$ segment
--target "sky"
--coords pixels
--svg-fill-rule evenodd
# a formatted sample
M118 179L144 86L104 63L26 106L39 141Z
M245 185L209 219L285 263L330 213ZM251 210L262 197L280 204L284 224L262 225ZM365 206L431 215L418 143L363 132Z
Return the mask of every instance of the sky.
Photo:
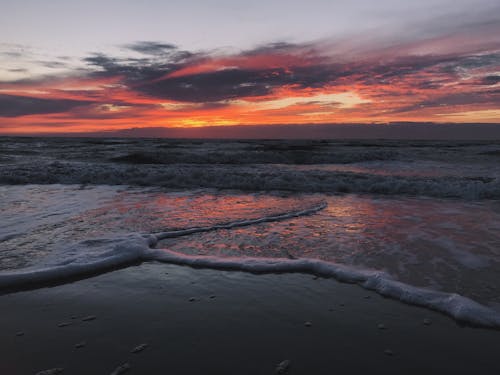
M117 131L125 129L288 124L331 124L411 122L462 123L500 123L500 2L496 0L388 0L232 1L222 0L188 1L144 1L0 0L0 134L76 133Z

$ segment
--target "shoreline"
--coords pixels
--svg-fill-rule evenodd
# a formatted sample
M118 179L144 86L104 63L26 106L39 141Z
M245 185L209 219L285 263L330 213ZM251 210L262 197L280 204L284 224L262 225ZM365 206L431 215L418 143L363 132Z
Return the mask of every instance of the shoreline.
M451 318L438 313L385 298L354 285L304 274L253 274L236 271L222 271L148 262L142 264L62 285L0 296L0 308L2 312L0 349L3 354L0 363L0 374L32 374L52 368L64 368L63 374L111 374L120 364L129 363L129 374L197 374L201 373L236 374L273 374L277 365L286 359L291 361L290 374L368 373L373 374L468 374L472 373L497 374L500 370L496 349L500 341L500 331L458 326ZM149 344L144 350L135 354L130 351L142 344ZM92 316L96 319L83 320Z

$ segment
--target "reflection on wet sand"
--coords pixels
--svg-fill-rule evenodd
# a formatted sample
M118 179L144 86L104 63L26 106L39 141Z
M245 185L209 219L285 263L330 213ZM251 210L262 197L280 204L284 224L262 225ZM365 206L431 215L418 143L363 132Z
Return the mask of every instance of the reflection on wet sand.
M150 234L178 229L209 226L242 220L250 220L297 211L312 207L325 198L329 206L313 215L296 217L281 221L217 230L162 240L155 246L186 254L243 257L314 258L346 265L385 271L397 279L411 285L431 287L461 294L484 303L500 303L498 277L500 262L500 207L497 201L465 201L422 198L345 195L297 194L222 192L202 190L182 192L120 187L98 186L89 187L53 185L3 187L1 207L7 219L0 233L0 269L7 270L50 264L72 258L98 255L113 248L114 243L132 233Z
M400 280L415 285L432 287L462 294L483 302L500 302L497 271L500 265L500 236L495 229L500 226L500 216L497 202L469 202L416 198L369 198L352 195L327 197L327 209L314 215L281 222L262 224L258 226L200 234L177 240L163 240L158 246L189 254L228 256L248 256L314 258L365 268L384 270Z

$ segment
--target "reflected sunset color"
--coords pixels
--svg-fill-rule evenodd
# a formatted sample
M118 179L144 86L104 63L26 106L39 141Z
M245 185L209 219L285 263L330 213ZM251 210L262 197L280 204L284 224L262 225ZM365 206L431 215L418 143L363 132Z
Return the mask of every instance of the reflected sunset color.
M228 229L221 229L161 240L153 247L195 256L205 255L236 259L255 257L290 259L319 259L351 267L380 270L405 283L458 293L485 303L500 303L495 279L500 261L498 252L500 216L497 203L489 201L461 201L425 198L316 194L289 195L234 192L224 193L204 189L170 192L155 188L133 188L102 186L82 188L76 185L30 185L20 188L4 187L0 192L6 200L1 202L0 207L9 219L5 222L0 235L0 270L28 269L34 265L49 266L68 262L89 261L110 252L132 233L146 234L197 227L204 227L295 212L317 206L321 202L327 202L326 208L314 214L284 220Z
M208 373L248 375L263 374L500 374L497 331L500 323L500 0L173 0L1 0L0 23L0 328L4 338L0 374L106 374Z
M57 185L33 185L21 189L17 193L4 186L0 193L3 198L0 207L10 220L6 220L0 236L0 270L4 269L25 267L37 262L49 262L58 260L58 254L71 254L77 256L103 251L112 246L116 239L129 233L155 233L183 228L211 226L241 220L249 220L301 210L318 204L321 200L313 196L291 196L237 193L224 195L208 191L165 192L158 189L140 189L98 186L82 189L74 185L65 186ZM32 226L24 227L30 220ZM18 253L22 247L25 251Z
M500 258L496 247L500 239L494 228L500 224L497 204L473 202L459 202L420 198L368 198L361 196L325 196L328 206L317 214L285 221L194 235L180 239L162 240L157 246L184 253L198 255L215 255L225 257L254 257L303 258L319 259L360 268L382 270L401 281L414 285L455 292L485 303L500 303L499 290L496 286L497 269L500 264ZM465 210L469 215L462 215Z

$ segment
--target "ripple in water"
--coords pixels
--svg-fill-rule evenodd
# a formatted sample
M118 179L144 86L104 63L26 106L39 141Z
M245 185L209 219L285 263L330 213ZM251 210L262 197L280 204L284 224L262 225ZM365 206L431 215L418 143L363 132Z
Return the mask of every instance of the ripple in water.
M286 194L223 192L202 190L177 192L151 188L129 188L122 186L28 185L24 186L2 186L0 205L4 219L0 231L0 268L6 272L56 264L72 263L74 257L99 256L132 233L148 234L184 228L209 226L241 220L256 219L310 208L325 199L329 206L316 214L243 227L216 230L182 237L160 240L156 247L190 255L209 255L223 257L313 258L363 269L381 270L406 283L460 294L492 306L500 303L498 276L500 260L500 202L486 200L478 202L424 198L361 196L354 195Z

